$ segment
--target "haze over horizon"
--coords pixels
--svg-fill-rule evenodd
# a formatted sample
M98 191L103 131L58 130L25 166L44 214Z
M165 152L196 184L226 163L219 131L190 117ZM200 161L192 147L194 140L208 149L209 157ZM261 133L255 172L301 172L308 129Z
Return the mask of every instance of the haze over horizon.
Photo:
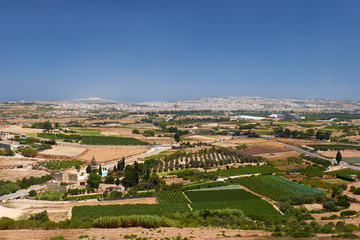
M360 28L359 1L330 1L242 0L216 1L212 0L180 1L155 0L151 1L68 1L10 0L0 2L0 27L1 31L0 58L0 80L2 84L0 101L85 99L95 97L120 101L172 101L207 97L246 96L360 100L358 92L360 88Z

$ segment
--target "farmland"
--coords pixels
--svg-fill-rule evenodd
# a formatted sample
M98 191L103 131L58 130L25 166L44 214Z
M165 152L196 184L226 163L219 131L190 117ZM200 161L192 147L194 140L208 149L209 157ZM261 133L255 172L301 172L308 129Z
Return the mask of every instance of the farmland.
M232 179L231 182L240 184L259 194L263 195L277 201L281 199L282 197L295 194L310 194L323 193L323 191L290 181L280 177L271 175L269 176L243 177L242 178Z
M176 191L164 191L156 192L155 195L159 203L187 203L189 202L187 198L184 195L182 191L178 190Z
M92 129L78 129L80 130L75 130L76 133L81 135L92 136L103 136L103 135L99 133L99 131Z
M74 167L79 167L85 163L85 162L77 160L47 160L49 161L45 161L39 162L39 165L51 170L57 170L69 168Z
M316 150L320 150L324 151L331 150L356 150L360 151L360 146L344 145L308 145L308 147L314 148Z
M219 174L221 176L226 177L239 175L248 174L258 173L263 174L271 174L276 172L280 172L281 170L278 169L270 166L247 166L241 167L241 166L237 168L232 168L221 170L216 171L215 173Z
M90 162L93 157L95 158L97 162L102 163L107 162L125 157L125 158L136 155L146 152L149 148L148 147L138 146L95 146L89 147L91 146L87 147L86 146L86 151L81 155L77 158L80 160L87 161L85 162Z
M40 195L36 197L36 199L41 200L45 200L56 201L60 200L63 195L64 194L57 192L53 192L47 191L45 192Z
M160 216L164 213L169 212L179 212L184 213L190 211L186 204L176 203L171 204L133 204L115 205L111 205L99 206L101 205L93 206L77 206L72 209L72 218L94 218L104 216L110 216L133 215L156 215Z
M192 202L191 205L194 210L217 209L237 209L242 211L246 216L259 214L280 215L280 213L274 209L272 205L256 196L242 189L239 189L237 185L233 186L231 185L228 187L220 187L212 189L189 190L185 192L188 197Z
M114 137L98 136L83 136L82 139L84 139L80 142L83 144L92 145L148 145L149 143L133 138Z

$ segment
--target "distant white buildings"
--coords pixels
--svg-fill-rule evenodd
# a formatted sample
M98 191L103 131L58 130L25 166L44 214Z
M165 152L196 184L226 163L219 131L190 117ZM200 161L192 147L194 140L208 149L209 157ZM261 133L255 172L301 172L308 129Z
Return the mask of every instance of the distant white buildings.
M264 117L251 116L247 115L240 115L238 116L232 116L231 115L230 120L234 121L241 120L261 120L266 118Z

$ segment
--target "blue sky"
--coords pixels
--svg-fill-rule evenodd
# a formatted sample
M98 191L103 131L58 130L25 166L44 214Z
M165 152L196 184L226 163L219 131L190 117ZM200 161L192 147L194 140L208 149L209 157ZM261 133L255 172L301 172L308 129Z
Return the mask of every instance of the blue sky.
M0 0L0 101L19 100L54 100L97 97L115 100L134 101L172 100L219 96L253 96L276 97L360 99L360 1L302 0L203 0L167 0L89 1L23 0Z

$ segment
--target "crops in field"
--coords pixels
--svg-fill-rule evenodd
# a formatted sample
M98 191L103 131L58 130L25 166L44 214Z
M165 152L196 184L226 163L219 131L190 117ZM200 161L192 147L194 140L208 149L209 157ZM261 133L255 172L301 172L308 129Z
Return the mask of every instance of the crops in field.
M98 136L82 136L82 144L95 145L148 145L149 143L141 141L137 139L133 138L114 137Z
M56 192L47 191L43 193L36 197L37 200L44 200L57 201L61 200L61 199L63 195L62 193Z
M259 197L252 194L242 189L231 189L229 190L219 190L197 191L186 191L185 193L189 199L193 202L206 202L210 201L214 202L223 201L246 200L253 199L260 199Z
M291 193L285 190L279 188L260 180L259 178L255 177L240 177L242 178L231 179L232 184L233 183L237 183L244 186L249 189L259 194L270 198L274 200L280 200L281 197L286 196L291 194Z
M323 193L322 190L310 187L297 183L293 182L277 176L271 175L265 175L267 176L245 177L235 179L231 179L231 182L240 184L259 194L270 198L274 200L280 200L282 197L295 194L310 194Z
M113 205L107 205L85 206L77 206L73 207L72 212L72 218L94 218L108 216L135 215L155 215L160 216L165 213L170 212L182 212L180 213L191 212L186 203L176 203L168 204L135 204Z
M222 181L216 181L214 182L198 183L191 184L183 186L182 189L183 190L185 191L186 190L196 189L211 188L223 186L224 186L228 185L224 182Z
M269 203L261 199L249 199L251 200L231 201L227 201L201 202L191 203L191 207L195 210L216 209L237 209L243 211L243 212L246 216L253 215L280 215L280 213Z
M185 197L183 192L179 190L172 190L168 191L160 191L155 193L156 198L159 203L189 203L188 199Z
M326 151L329 150L359 150L360 152L360 146L344 145L307 145L307 146L315 149L316 150Z
M249 166L235 168L231 168L222 170L215 171L215 173L220 175L221 176L226 177L239 175L250 174L258 173L263 174L271 174L276 172L280 172L281 170L278 169L270 166L255 166L247 165Z
M103 194L91 194L89 195L85 195L73 196L69 196L65 198L64 199L64 200L69 201L78 201L92 199L96 199L103 196Z
M191 205L194 210L217 209L237 209L243 211L244 214L250 216L248 215L275 214L280 214L273 207L272 205L263 200L259 197L252 194L242 189L237 186L229 185L230 186L220 187L212 189L190 190L185 192L188 197L192 202Z
M80 130L75 130L76 133L81 135L94 136L103 136L103 135L99 133L99 131L92 129L78 129Z
M297 194L310 194L323 193L323 191L322 190L310 187L294 182L293 182L281 177L273 175L270 175L266 176L259 176L258 178L271 184L272 185L284 190Z
M45 161L39 162L39 165L51 170L57 170L69 168L83 165L85 162L77 160L47 160L49 161Z

